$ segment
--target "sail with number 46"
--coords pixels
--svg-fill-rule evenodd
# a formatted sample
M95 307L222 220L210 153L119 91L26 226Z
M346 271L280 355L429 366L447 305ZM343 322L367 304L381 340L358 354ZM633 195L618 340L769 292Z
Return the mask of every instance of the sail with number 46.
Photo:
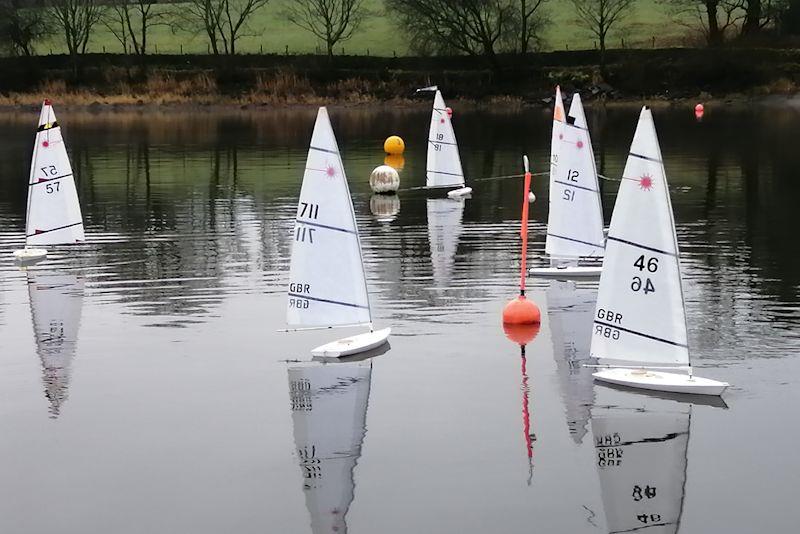
M574 93L568 114L565 114L560 88L557 88L552 130L548 226L545 250L553 262L559 264L559 260L592 257L602 258L604 254L603 217L598 178L588 126L579 93Z
M437 89L435 93L435 97L432 111L427 154L427 179L426 184L427 188L450 187L464 187L465 181L458 146L448 109L443 99L441 92Z
M371 314L357 226L347 180L336 140L326 109L322 106L318 113L309 149L294 227L287 312L287 324L295 326L327 326L371 324Z
M603 363L632 363L645 366L661 366L688 369L689 359L686 324L677 241L672 207L660 148L651 111L645 107L641 113L618 193L607 240L605 263L600 282L592 339L591 354Z
M31 246L79 243L85 240L82 216L72 170L60 126L57 120L50 101L45 100L41 109L31 164L28 195L26 225L26 247Z

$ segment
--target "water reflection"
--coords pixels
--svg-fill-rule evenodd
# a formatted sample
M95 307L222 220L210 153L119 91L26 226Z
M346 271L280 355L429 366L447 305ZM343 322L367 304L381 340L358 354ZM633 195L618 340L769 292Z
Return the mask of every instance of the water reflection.
M608 533L640 531L645 532L676 533L680 524L685 492L687 465L687 454L691 415L691 405L653 396L598 386L597 400L592 412L592 431L594 436L597 466Z
M597 286L589 287L579 286L575 281L550 281L547 289L548 317L562 398L565 405L566 417L568 429L575 443L580 444L588 430L587 426L594 397L592 369L584 366L595 362L590 356L592 325L597 295Z
M41 361L43 373L44 393L50 404L49 412L55 419L60 413L62 406L67 399L71 367L77 345L79 327L84 297L84 279L76 274L53 271L28 271L27 276L27 284L37 353Z
M361 455L361 449L366 430L366 418L370 388L372 364L368 361L341 363L312 363L291 367L288 371L295 444L303 477L303 488L313 534L336 532L342 534L347 532L347 514L355 495L355 467Z
M433 280L436 287L445 288L449 286L451 281L456 254L462 229L462 221L465 203L465 199L429 198L427 202L427 211L428 233L433 271Z

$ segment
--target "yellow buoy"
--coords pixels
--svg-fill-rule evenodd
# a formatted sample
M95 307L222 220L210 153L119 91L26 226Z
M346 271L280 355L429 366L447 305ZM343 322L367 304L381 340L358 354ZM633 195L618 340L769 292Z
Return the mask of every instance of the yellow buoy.
M384 145L384 149L387 154L394 155L400 155L404 153L405 147L404 141L398 136L391 136L386 139Z

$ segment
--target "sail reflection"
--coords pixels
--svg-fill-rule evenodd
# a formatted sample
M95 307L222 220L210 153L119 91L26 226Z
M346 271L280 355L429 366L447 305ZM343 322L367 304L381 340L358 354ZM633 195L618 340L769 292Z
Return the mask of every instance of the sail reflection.
M67 400L71 366L77 344L79 326L84 294L84 280L79 275L41 271L27 273L27 279L36 348L42 364L45 395L50 403L49 411L53 419L59 416L62 405Z
M590 418L590 411L594 398L592 369L583 366L594 362L590 355L591 333L597 295L597 288L580 287L573 281L550 281L547 291L548 316L553 346L553 352L556 363L562 398L565 406L568 428L575 443L580 444L588 431L587 424Z
M692 406L664 398L598 386L597 402L592 411L592 423L596 452L596 461L609 534L632 531L665 534L675 534L679 528L684 500L687 464L687 453Z
M462 220L465 203L463 199L438 198L434 199L427 199L427 209L428 231L434 282L437 288L449 287L452 278L456 254L462 229Z
M362 444L366 431L366 420L372 368L370 361L328 364L315 362L292 367L288 369L294 437L302 474L306 505L311 517L311 527L314 534L330 533L347 534L346 516L354 498L355 483L354 470L361 453Z

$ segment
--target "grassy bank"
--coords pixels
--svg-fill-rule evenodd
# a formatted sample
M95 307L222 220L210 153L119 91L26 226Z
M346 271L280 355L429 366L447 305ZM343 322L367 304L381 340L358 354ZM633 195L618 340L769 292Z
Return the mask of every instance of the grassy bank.
M0 58L0 106L34 105L46 96L70 105L218 104L227 105L354 103L409 100L415 88L438 83L450 98L519 105L536 103L550 96L555 83L586 93L588 99L620 100L693 98L705 92L709 97L748 96L794 92L800 81L800 51L760 49L647 49L611 51L607 77L600 81L596 51L557 52L501 57L502 72L493 72L479 59L464 57L401 58L337 57L333 63L317 56L237 56L229 59L210 56L150 56L144 66L133 62L132 58L108 54L89 55L83 58L79 78L75 79L66 57Z
M656 0L638 0L628 17L609 34L609 46L653 47L653 38L657 47L684 46L693 33L689 29L695 21L685 18L676 22L676 17L666 5ZM250 29L237 45L240 54L271 53L311 54L325 47L313 35L288 23L281 11L281 2L274 0L254 14L250 23ZM363 55L390 57L396 55L403 56L409 53L408 41L391 13L385 11L383 0L365 0L365 6L373 13L350 40L336 47L336 53ZM542 45L544 51L594 49L596 37L577 25L572 3L561 0L545 3L542 12L548 20L541 30ZM208 52L208 44L203 32L199 32L183 23L180 28L163 25L154 26L148 37L149 53L168 54L203 54ZM93 28L88 51L94 53L122 53L122 47L107 27L99 24ZM61 54L66 52L63 35L55 33L36 47L39 54ZM179 4L155 5L154 10L183 10Z

